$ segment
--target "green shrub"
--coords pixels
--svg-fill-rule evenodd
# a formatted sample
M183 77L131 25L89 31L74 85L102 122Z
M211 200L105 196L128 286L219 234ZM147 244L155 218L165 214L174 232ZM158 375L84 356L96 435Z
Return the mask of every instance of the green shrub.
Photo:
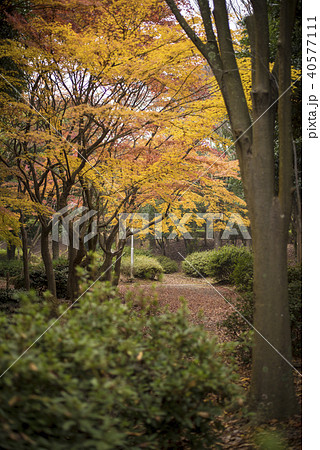
M232 276L235 269L239 260L250 252L244 247L238 247L231 245L230 246L226 245L216 250L210 251L210 256L208 262L207 272L207 276L213 277L218 281L223 281L228 283L232 282Z
M295 266L289 266L288 269L288 282L289 284L293 282L302 282L302 267L301 265L297 265Z
M241 261L249 264L252 259L251 253L245 247L228 246L224 246L216 250L201 252L196 252L188 255L182 264L183 271L188 275L194 277L206 276L213 277L218 281L223 281L229 283L233 281L233 275L235 268L236 270L235 278L241 278L242 273L241 270ZM245 276L249 279L249 274Z
M221 325L225 328L229 336L234 340L241 342L243 341L243 337L240 335L245 332L250 328L243 318L247 319L251 324L253 320L254 310L253 292L247 292L241 296L237 297L236 301L232 301L232 303L238 312L235 311L229 315L226 319L222 321Z
M134 277L146 279L152 279L159 278L163 272L163 269L160 263L155 258L142 255L134 256L134 262L133 273ZM121 264L121 270L124 275L130 276L130 270L131 266L130 257L123 257Z
M189 324L185 311L150 315L147 308L138 311L114 296L105 283L99 283L78 302L77 308L73 308L47 332L38 341L1 379L0 402L1 447L16 450L32 448L51 449L135 449L210 448L214 445L219 421L218 416L238 394L234 381L233 368L225 366L215 340L209 337L203 329ZM40 302L34 295L23 298L21 309L13 324L3 315L0 320L0 372L5 371L27 346L34 342L54 320L49 303ZM64 306L59 308L59 314L64 310Z
M11 314L16 311L19 307L19 294L24 293L26 292L23 290L8 289L8 290L4 289L0 289L0 312L2 312L6 314Z
M7 250L5 249L0 249L0 261L7 260Z
M288 267L288 278L289 308L291 323L292 344L293 352L293 356L301 356L302 350L302 270L301 266L297 266L293 267Z
M60 270L67 269L68 269L69 265L69 263L68 258L64 256L60 256L58 259L54 260L53 261L53 265L54 269Z
M0 289L0 303L2 303L8 301L13 301L19 303L17 299L17 294L18 294L26 291L20 290L18 290L10 288L11 289Z
M23 268L23 264L22 260L0 260L0 277L6 277L7 273L9 273L9 276L12 277L20 276L22 272Z
M47 290L47 278L43 264L30 268L30 288L35 290L39 293L42 293ZM56 293L58 298L66 298L67 292L68 268L64 266L57 263L55 266L54 270L56 282ZM24 284L24 278L25 277L21 276L17 277L14 284L17 289L23 288Z
M189 276L194 277L207 276L208 266L208 261L210 256L212 252L210 251L206 251L202 252L196 252L188 255L182 263L182 269L185 274Z
M246 251L239 254L233 271L231 275L231 282L237 286L238 290L243 291L252 291L253 287L253 255L251 251Z
M178 270L178 266L177 262L168 257L167 257L163 255L158 255L160 256L156 256L156 258L160 263L163 269L164 273L168 274L177 272Z
M38 254L31 253L30 260L30 265L33 266L37 266L42 264L42 259L41 254L37 253Z

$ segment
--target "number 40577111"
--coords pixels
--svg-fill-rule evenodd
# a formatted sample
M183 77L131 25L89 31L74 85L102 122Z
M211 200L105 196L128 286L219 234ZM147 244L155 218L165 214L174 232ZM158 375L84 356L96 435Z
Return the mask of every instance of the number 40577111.
M316 41L314 40L307 39L307 71L308 69L307 75L311 78L313 79L316 74L316 64L317 60L316 55ZM309 32L310 29L310 33L307 33L307 38L316 38L316 17L310 17L308 18L307 19L308 23L307 28Z

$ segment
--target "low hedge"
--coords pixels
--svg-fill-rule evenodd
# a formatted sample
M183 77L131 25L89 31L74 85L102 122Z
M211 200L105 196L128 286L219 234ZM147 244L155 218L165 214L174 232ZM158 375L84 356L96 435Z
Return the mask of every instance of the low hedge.
M231 283L239 279L249 281L252 273L252 255L250 251L244 247L228 246L224 246L216 250L193 253L187 256L182 265L183 272L192 277L214 277L218 281L222 281L227 283ZM244 278L243 275L247 270L248 272Z
M146 256L142 255L135 255L134 260L133 273L134 277L146 279L155 279L161 277L163 270L162 266L156 258ZM122 257L121 267L121 271L125 276L130 276L131 266L131 261L130 257Z
M162 266L164 273L168 274L178 272L178 266L177 262L168 257L163 255L158 255L160 256L156 256L156 258Z
M192 277L196 277L207 276L209 259L212 252L210 251L206 251L202 252L196 252L188 255L182 263L182 269L185 274Z
M214 277L217 281L221 281L231 283L234 271L238 264L241 264L241 259L251 253L244 247L238 247L231 245L227 245L215 250L211 251L209 256L207 270L207 276Z
M106 283L98 283L68 313L67 319L56 322L53 329L42 335L37 344L18 361L2 379L0 419L1 447L16 450L33 448L52 449L129 449L212 448L216 441L220 415L232 401L237 401L238 389L234 383L234 369L224 364L220 349L204 330L188 323L186 311L181 310L176 313L164 312L150 315L147 308L138 311L115 296ZM34 342L54 320L50 303L39 302L34 293L23 298L20 312L11 323L5 315L0 316L0 372L5 371L27 346ZM63 304L56 314L60 314L66 309Z
M253 255L251 251L244 251L239 254L235 265L230 278L232 283L236 286L239 291L253 291Z

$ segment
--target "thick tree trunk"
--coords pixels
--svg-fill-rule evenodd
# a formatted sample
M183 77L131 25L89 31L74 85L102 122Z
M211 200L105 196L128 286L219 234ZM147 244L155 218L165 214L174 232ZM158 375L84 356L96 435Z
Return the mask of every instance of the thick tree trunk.
M255 227L253 231L254 273L254 292L255 304L254 325L256 330L254 343L251 385L251 405L262 419L271 418L281 418L292 415L296 408L293 378L293 371L289 364L291 360L291 340L288 301L287 266L287 235L283 221L283 216L277 199L275 199L273 205L261 213L265 216Z
M56 285L55 278L52 261L51 255L49 249L49 227L42 225L41 228L41 253L45 268L46 276L47 276L48 290L53 294L51 295L56 296Z

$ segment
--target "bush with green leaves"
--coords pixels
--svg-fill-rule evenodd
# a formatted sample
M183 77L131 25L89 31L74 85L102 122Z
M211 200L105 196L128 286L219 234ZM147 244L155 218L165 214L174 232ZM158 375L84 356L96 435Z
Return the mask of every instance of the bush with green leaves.
M208 268L208 262L211 255L212 251L205 251L203 252L196 252L188 255L182 263L182 269L185 274L192 277L196 277L207 276Z
M163 272L163 268L156 258L142 255L135 255L134 260L133 273L134 277L154 280L152 279L160 278ZM124 275L130 276L131 266L131 262L130 257L124 257L122 259L121 266L121 270Z
M60 257L54 260L53 261L53 265L54 269L59 270L68 269L69 265L69 263L68 258L64 256L60 256Z
M35 289L38 293L42 293L46 291L48 286L47 282L47 278L44 267L42 264L37 266L31 267L29 272L30 278L30 285L31 289ZM59 265L58 263L54 265L54 270L56 282L56 293L58 298L65 298L67 294L68 266L67 268L65 265ZM19 289L23 288L24 284L24 278L25 277L21 276L16 278L14 285L15 285L15 288Z
M193 253L187 256L182 265L183 272L192 277L198 277L202 276L207 277L213 277L218 281L223 281L229 283L233 281L233 276L241 278L242 274L241 264L245 263L249 265L252 260L251 252L244 247L228 246L224 246L216 250ZM245 276L250 278L250 272ZM234 274L235 268L237 273Z
M163 255L158 255L160 256L156 256L156 258L160 263L163 269L164 273L168 274L178 272L178 266L177 262L168 257Z
M20 304L19 296L27 291L24 290L8 289L0 289L0 312L3 313L7 314L8 316L14 314L12 313L18 312Z
M16 260L0 260L0 277L6 277L8 272L10 277L13 277L20 276L23 270L23 264L22 260Z
M239 254L235 265L230 278L232 283L237 286L238 291L252 291L253 287L253 255L251 251L244 251Z
M5 249L0 248L0 261L5 260L9 259L7 257L7 250Z
M12 324L4 314L0 320L0 372L5 371L49 326L53 325L26 354L21 357L0 380L0 413L1 447L20 450L29 448L54 449L135 449L210 448L215 442L220 413L233 401L237 401L239 392L234 382L234 369L224 364L220 347L201 327L190 325L185 309L174 313L160 311L151 315L147 305L137 310L134 305L116 297L114 291L105 283L99 283L79 300L77 307L70 310L56 324L50 299L39 301L33 293L21 299L21 310ZM58 315L65 311L65 305L60 305Z
M208 260L207 272L207 276L214 277L217 281L221 281L229 283L233 282L232 281L233 273L238 263L241 264L241 258L245 258L250 252L244 247L237 247L233 245L226 245L216 250L211 251Z
M291 324L292 345L293 351L293 356L301 356L302 352L302 266L297 266L293 267L288 267L288 283L289 305L289 309Z

